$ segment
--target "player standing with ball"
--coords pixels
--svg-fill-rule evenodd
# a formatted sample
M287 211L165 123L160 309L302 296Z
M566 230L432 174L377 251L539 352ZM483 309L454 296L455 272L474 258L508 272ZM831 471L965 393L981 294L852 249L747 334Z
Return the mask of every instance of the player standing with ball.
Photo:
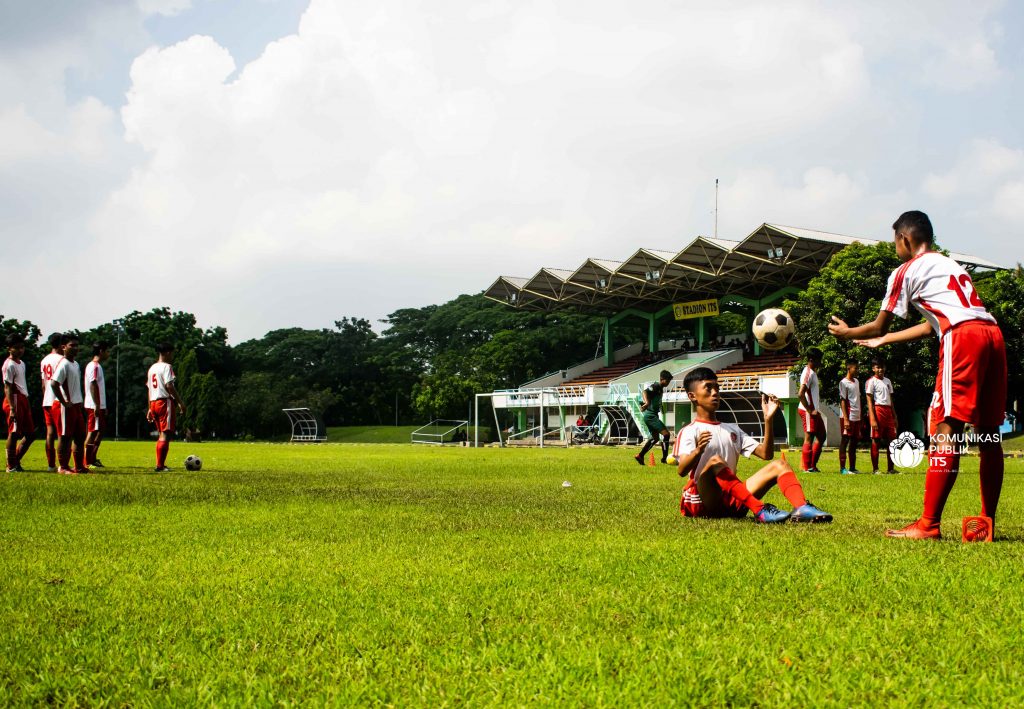
M157 344L158 361L151 366L147 374L148 406L147 420L154 423L159 435L156 445L156 463L155 472L164 472L169 471L166 460L176 427L176 414L185 414L185 407L175 387L175 376L172 365L175 349L169 344Z
M928 416L931 441L922 517L903 529L886 531L886 536L919 539L939 539L941 513L958 474L959 454L965 424L972 423L980 438L981 515L994 519L1003 481L1003 458L998 429L1004 419L1007 384L1007 362L1003 336L994 318L988 313L975 290L969 274L953 260L933 249L933 228L928 216L919 210L903 213L893 225L896 254L905 263L891 274L879 314L873 322L853 328L834 315L828 329L836 338L856 340L858 344L873 348L927 337L934 331L940 338L940 356L935 390ZM898 332L886 333L894 315L906 319L911 304L927 321Z

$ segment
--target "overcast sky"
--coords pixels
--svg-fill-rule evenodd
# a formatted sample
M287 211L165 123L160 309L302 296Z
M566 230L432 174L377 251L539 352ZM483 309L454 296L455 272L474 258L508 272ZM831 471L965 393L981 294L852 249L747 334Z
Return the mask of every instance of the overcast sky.
M90 327L132 310L165 306L194 312L201 326L225 325L234 343L287 326L326 327L345 315L377 320L398 308L423 306L484 289L499 275L530 276L543 266L574 269L587 256L621 260L642 246L673 251L713 229L714 179L721 179L719 237L740 239L764 221L886 239L893 219L907 208L929 212L943 246L1010 265L1024 259L1024 11L1018 2L739 2L444 0L0 0L0 233L3 279L0 313L54 329Z

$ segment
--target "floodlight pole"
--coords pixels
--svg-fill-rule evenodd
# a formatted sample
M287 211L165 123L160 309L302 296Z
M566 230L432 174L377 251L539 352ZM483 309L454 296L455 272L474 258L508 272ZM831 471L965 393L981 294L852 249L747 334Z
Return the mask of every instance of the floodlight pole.
M119 384L120 379L119 374L120 344L120 340L123 329L123 319L115 319L112 321L117 337L117 356L115 362L115 397L116 401L115 412L115 440L119 440L119 415L120 407Z

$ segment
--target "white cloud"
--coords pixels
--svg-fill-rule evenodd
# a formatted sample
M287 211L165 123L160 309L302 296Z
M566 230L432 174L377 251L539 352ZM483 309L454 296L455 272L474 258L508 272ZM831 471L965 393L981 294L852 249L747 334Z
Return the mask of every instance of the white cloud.
M428 304L485 287L497 274L530 275L542 266L574 267L586 256L621 259L640 246L675 249L698 233L710 233L713 179L722 177L720 236L737 239L764 220L885 238L887 224L919 194L938 200L973 200L968 173L1007 191L997 213L1011 217L1021 154L998 137L967 147L922 181L917 166L903 159L898 180L891 179L890 156L917 135L914 125L888 116L890 67L931 61L912 77L922 92L934 86L931 69L948 76L942 91L1004 81L990 6L970 11L947 6L949 16L922 23L919 8L887 4L838 8L807 1L669 6L613 0L578 5L544 2L428 3L312 0L295 33L270 44L258 59L241 67L216 38L197 33L179 44L136 51L119 129L116 112L92 98L69 106L60 87L64 71L105 37L98 29L25 83L0 54L0 87L27 99L0 105L0 178L5 160L39 170L36 215L57 193L41 186L62 168L89 185L76 212L64 211L46 228L110 257L118 277L82 303L81 324L163 304L194 311L204 323L228 325L233 338L257 336L273 326L321 326L343 315L380 316L399 307ZM188 8L187 0L141 0L121 26L137 28L142 13L174 14ZM28 315L47 304L15 302Z

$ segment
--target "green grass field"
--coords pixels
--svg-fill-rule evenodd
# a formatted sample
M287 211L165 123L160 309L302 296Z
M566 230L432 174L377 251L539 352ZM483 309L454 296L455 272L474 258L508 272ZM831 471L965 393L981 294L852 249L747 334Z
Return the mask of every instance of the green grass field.
M941 543L885 540L881 531L918 515L924 475L842 477L828 473L803 478L809 498L837 516L833 526L757 526L750 521L688 521L678 517L679 479L666 467L638 468L623 449L515 450L387 446L230 444L172 445L172 474L151 473L152 443L105 443L103 454L109 473L73 478L41 473L9 474L0 483L0 704L155 705L316 703L397 705L758 706L1011 706L1024 704L1020 635L1024 598L1024 460L1008 460L997 544L960 544L959 517L977 512L977 458L970 458L950 501ZM200 473L180 472L180 462L189 451L201 454L207 467Z

